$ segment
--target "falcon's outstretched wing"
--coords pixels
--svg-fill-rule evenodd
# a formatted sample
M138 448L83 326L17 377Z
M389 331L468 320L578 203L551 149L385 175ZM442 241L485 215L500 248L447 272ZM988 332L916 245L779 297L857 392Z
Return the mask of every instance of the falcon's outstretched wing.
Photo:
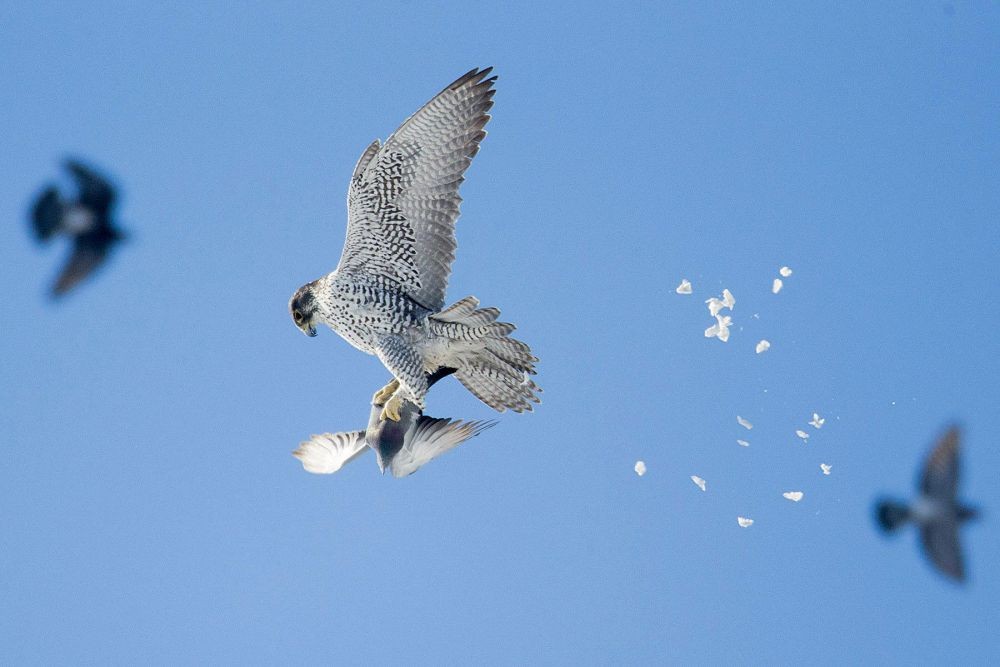
M380 146L377 141L368 147L356 166L348 194L348 224L345 245L337 270L346 274L363 274L394 280L414 300L434 312L442 308L456 246L454 227L460 212L459 187L472 158L478 151L493 102L495 76L487 78L492 68L472 70L451 84L407 120Z
M336 472L366 450L365 435L364 431L352 431L354 432L327 433L313 436L307 441L302 442L297 449L291 453L301 461L305 470L311 473L322 474L330 474Z
M953 425L938 442L932 451L926 462L921 476L920 487L923 494L929 497L945 500L952 500L956 497L959 469L959 450L960 430Z

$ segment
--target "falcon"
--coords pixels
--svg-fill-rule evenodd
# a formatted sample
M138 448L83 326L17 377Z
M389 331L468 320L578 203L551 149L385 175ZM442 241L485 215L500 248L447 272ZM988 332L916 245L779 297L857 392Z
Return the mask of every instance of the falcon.
M455 377L481 401L498 411L530 412L540 390L531 378L537 359L526 344L509 336L516 326L497 320L501 312L495 308L479 308L479 301L471 295L444 309L445 293L457 244L454 230L460 207L459 186L486 133L496 78L489 69L474 69L453 82L407 120L383 144L376 139L363 152L352 173L347 198L348 221L345 244L336 270L299 288L288 302L294 325L309 336L315 336L318 324L326 324L354 347L379 359L394 378L373 397L373 402L384 406L379 417L399 421L405 401L423 410L428 376L442 368L455 368Z
M318 474L332 474L371 448L376 454L378 466L383 473L388 469L395 478L408 476L430 461L494 425L492 421L465 421L425 417L414 402L404 401L401 408L399 421L382 420L380 416L383 404L373 402L367 428L363 430L315 435L301 444L292 454L302 462L305 471ZM455 369L445 368L427 377L428 387L446 375L453 373Z
M876 505L876 520L880 528L887 533L894 532L907 523L911 522L917 525L925 554L937 570L949 578L961 582L965 577L964 561L959 540L959 529L962 523L976 517L978 513L976 509L961 504L957 499L960 432L958 428L953 426L937 442L926 461L918 481L919 497L910 505L891 499L882 499Z
M78 192L75 199L64 199L55 186L48 186L37 199L32 209L32 226L36 239L40 242L47 242L57 235L64 235L72 238L73 244L70 256L52 289L53 296L63 295L102 265L114 245L125 238L125 234L114 226L111 215L116 199L115 189L107 179L92 169L74 160L68 160L64 166L76 183Z

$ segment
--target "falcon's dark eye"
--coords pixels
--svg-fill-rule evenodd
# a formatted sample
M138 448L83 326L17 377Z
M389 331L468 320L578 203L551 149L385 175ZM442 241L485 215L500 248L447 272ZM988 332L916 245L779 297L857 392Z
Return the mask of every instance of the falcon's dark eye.
M303 317L302 313L297 310L293 312L293 317L296 324L301 324Z

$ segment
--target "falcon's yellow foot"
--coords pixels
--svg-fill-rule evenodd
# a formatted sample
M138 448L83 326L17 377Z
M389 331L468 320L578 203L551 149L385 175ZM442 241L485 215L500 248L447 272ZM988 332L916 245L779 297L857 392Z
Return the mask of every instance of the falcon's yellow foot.
M399 422L401 417L400 412L402 405L402 400L398 394L395 394L385 403L380 415L380 420L383 421L387 419L391 420L395 422Z
M379 390L373 395L372 402L373 405L385 405L386 401L395 393L399 386L399 383L398 379L393 378L389 383ZM393 421L398 421L398 418Z

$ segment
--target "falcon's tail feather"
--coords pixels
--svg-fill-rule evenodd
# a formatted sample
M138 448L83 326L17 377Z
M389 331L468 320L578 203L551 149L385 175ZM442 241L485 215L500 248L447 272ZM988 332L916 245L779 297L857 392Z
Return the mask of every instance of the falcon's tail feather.
M491 407L501 412L509 408L515 412L532 411L532 403L541 403L536 393L542 391L530 377L536 373L534 364L538 361L527 344L509 336L516 328L513 324L496 321L501 312L496 308L478 308L478 299L467 297L443 311L430 317L434 333L465 344L454 363L457 379L478 398Z

